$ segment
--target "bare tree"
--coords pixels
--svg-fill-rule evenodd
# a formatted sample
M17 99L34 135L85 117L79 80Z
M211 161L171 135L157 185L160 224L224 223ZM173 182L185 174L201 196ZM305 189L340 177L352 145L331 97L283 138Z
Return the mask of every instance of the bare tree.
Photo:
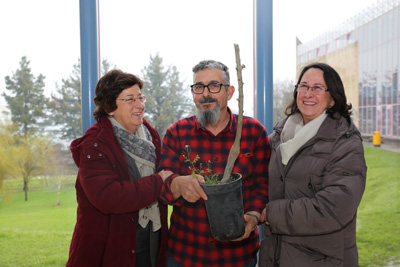
M284 113L287 106L290 102L293 96L294 84L293 80L283 80L274 83L273 100L273 123L274 125L281 120L286 116Z
M29 200L28 199L28 185L31 177L35 175L41 175L43 172L43 170L48 163L48 160L51 155L52 154L48 153L50 148L52 147L52 143L49 137L33 136L29 133L25 136L18 136L14 137L16 146L15 161L16 166L18 167L21 173L23 180L23 190L25 193L25 201Z

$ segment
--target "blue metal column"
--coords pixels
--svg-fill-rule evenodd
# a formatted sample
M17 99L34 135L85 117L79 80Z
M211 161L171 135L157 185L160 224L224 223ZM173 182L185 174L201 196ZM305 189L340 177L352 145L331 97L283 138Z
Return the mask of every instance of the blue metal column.
M273 129L273 16L272 18L273 9L272 0L254 0L253 5L254 5L255 21L255 54L254 52L255 60L255 98L256 118L263 124L266 129L268 134L271 134ZM260 240L264 240L265 236L264 230L265 225L263 224L258 227ZM258 253L256 257L260 257Z
M95 87L99 78L99 56L98 23L98 0L80 0L80 27L81 49L81 89L82 101L81 105L82 113L82 134L86 132L88 128L92 126L95 122L93 114L95 107L93 100L95 95Z
M268 134L272 134L273 124L273 0L254 0L255 10L255 71L256 75L255 82L256 90L255 95L256 117L266 128Z

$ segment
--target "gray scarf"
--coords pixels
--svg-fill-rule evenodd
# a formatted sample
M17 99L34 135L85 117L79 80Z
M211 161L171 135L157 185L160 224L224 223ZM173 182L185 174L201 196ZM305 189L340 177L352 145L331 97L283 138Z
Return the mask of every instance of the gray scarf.
M135 135L129 132L116 120L109 115L109 119L113 126L114 135L120 144L125 153L130 157L135 165L136 165L141 177L148 176L154 174L156 159L155 147L151 141L152 140L151 135L148 129L142 125L139 126ZM150 220L153 222L153 230L154 232L161 228L160 214L157 200L155 202L146 207L139 210L139 223L144 229ZM131 179L134 179L132 173L130 173ZM131 168L134 170L137 168Z
M145 136L142 138L125 130L125 128L112 117L109 117L110 121L112 122L113 126L114 135L120 144L123 149L128 152L145 161L148 161L155 164L156 158L155 148L153 144L150 140L152 140L149 130L145 127L139 126L137 131L140 136L139 131L144 131Z

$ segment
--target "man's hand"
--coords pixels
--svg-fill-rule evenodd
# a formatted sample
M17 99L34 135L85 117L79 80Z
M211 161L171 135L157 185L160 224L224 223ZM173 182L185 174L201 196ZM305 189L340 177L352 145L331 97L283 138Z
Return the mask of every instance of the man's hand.
M182 196L186 201L194 203L199 199L202 198L207 201L207 196L203 190L199 183L204 183L205 181L203 176L199 175L195 175L195 179L191 174L186 176L179 176L174 178L171 183L171 189L174 199L177 199Z
M240 241L249 237L252 231L254 231L258 224L260 216L260 213L253 211L251 212L249 212L244 215L245 225L245 232L243 236L237 239L233 240L234 241Z

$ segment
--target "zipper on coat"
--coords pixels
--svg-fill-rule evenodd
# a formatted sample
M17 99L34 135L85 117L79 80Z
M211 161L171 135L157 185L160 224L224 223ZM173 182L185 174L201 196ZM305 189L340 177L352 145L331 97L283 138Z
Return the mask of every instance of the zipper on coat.
M314 187L313 182L312 176L310 173L308 176L309 180L308 187L314 194L315 195L317 193Z
M276 247L274 255L274 267L279 267L280 265L281 244L281 240L282 236L278 234L276 242Z

